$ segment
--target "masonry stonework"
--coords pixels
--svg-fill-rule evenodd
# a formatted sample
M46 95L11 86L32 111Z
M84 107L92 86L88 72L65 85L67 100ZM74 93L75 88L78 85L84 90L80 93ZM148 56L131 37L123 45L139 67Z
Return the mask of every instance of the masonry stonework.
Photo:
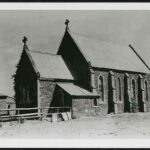
M50 107L50 106L52 99L54 91L56 85L57 84L51 81L46 81L42 80L38 83L40 83L40 95L41 103L41 107ZM45 109L44 111L47 112L45 111L49 111Z
M119 78L121 83L121 101L120 101L116 99L116 113L131 112L135 112L142 111L147 112L145 111L150 111L150 100L149 102L150 96L150 90L148 90L148 101L144 101L140 95L140 91L142 87L143 88L144 81L146 80L148 84L148 89L150 89L150 76L148 75L143 75L136 73L128 73L128 78L129 82L128 84L128 88L126 87L125 72L113 71L115 80L114 79L116 87L116 80ZM104 88L103 92L104 96L104 100L102 103L101 99L99 103L102 105L105 105L106 103L106 108L108 108L104 110L109 110L109 101L111 101L112 97L111 95L109 98L109 90L110 90L109 86L109 82L111 82L109 79L109 71L107 70L98 70L96 69L94 70L95 74L95 84L96 90L99 94L98 87L98 82L100 75L103 79L104 83ZM135 82L135 97L134 101L131 100L132 88L132 83L133 79ZM140 88L139 81L139 76L142 76L141 86ZM126 94L129 87L129 98L127 98ZM117 94L117 89L115 86L116 96ZM130 108L125 108L128 107ZM143 90L145 90L144 88Z
M150 75L148 74L143 77L143 82L146 80L148 84L148 101L144 101L146 105L146 109L145 112L150 112Z
M94 100L90 98L89 99L79 98L73 98L72 101L72 105L73 115L75 118L79 118L83 116L96 116L105 115L105 111L106 107L103 106L107 106L105 105L102 106L104 107L101 107L101 103L99 106L93 106L92 101Z

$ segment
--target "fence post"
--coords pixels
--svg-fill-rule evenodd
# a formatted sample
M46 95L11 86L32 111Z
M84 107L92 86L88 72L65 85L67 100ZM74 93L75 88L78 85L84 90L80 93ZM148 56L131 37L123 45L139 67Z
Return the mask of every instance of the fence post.
M42 115L42 108L40 108L40 118L42 122L43 113Z
M57 113L59 113L59 106L57 109Z
M21 123L21 120L20 116L18 116L18 122ZM21 115L20 114L19 108L17 111L17 115Z

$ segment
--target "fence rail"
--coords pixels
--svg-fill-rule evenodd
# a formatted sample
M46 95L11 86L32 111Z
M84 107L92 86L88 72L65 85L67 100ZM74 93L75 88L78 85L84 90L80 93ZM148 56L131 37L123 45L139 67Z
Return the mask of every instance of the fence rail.
M18 122L22 122L20 121L24 119L39 118L42 122L43 117L47 117L50 116L55 113L60 114L58 113L66 112L70 112L72 115L72 107L36 107L32 108L20 108L4 109L0 109L0 122L2 122L8 120L18 120ZM15 113L9 113L13 111ZM30 112L34 110L35 110L34 112ZM47 110L46 112L44 111Z
M32 110L45 109L56 109L56 108L60 109L65 108L63 109L68 108L73 108L71 107L35 107L33 108L16 108L4 109L0 109L0 111L8 111L21 110Z

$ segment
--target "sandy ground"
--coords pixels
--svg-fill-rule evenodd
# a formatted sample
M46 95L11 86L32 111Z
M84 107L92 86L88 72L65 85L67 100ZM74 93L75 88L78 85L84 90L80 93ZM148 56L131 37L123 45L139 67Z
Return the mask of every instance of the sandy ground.
M121 138L142 138L142 137L146 138L150 138L150 113L126 113L122 114L110 114L106 116L100 117L96 117L77 119L71 120L64 122L64 121L53 123L55 122L49 122L45 120L41 121L37 120L30 121L26 119L24 123L20 124L14 121L12 122L6 122L2 123L2 127L0 129L0 138L113 138Z

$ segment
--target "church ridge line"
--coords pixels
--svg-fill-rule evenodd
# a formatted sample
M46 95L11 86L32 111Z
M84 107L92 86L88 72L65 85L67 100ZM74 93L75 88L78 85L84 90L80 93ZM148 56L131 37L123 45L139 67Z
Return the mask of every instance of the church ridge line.
M29 50L29 52L37 53L42 54L49 55L58 56L60 55L48 52L37 51L33 50Z

